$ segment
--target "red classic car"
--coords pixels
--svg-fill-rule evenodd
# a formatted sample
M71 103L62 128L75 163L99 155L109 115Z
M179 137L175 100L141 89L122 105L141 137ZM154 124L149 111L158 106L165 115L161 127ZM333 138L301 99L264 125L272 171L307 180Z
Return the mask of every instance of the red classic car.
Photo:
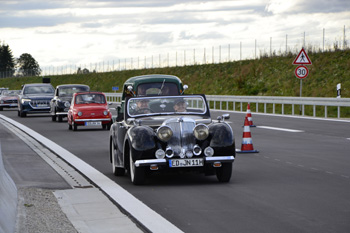
M20 92L20 90L2 90L0 97L0 111L4 110L2 109L5 108L17 108L17 101L18 95Z
M109 110L105 95L101 92L79 92L74 94L72 100L71 105L68 112L68 119L69 129L76 131L78 126L102 126L102 129L107 129L109 130L112 123L112 115Z

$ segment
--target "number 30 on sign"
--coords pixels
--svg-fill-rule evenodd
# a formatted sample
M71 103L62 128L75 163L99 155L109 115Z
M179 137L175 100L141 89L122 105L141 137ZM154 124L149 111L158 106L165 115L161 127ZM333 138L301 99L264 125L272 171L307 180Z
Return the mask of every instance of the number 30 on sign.
M295 70L295 74L297 78L302 79L306 78L309 72L306 66L300 65L302 66L298 66Z

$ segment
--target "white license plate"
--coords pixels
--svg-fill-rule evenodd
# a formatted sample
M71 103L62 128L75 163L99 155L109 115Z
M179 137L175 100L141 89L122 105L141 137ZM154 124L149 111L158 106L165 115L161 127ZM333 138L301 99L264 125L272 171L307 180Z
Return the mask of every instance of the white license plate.
M101 126L102 122L101 124L101 121L91 121L89 122L85 122L85 126Z
M200 167L204 165L203 159L201 158L198 158L194 159L173 159L169 160L169 167Z
M37 107L48 107L48 105L46 104L37 104Z

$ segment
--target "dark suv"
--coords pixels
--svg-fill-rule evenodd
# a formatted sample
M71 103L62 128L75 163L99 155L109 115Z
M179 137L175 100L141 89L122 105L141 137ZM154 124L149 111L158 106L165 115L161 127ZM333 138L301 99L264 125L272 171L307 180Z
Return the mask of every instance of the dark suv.
M18 96L18 116L24 117L28 114L37 113L50 113L50 102L54 95L54 89L52 85L48 83L37 83L35 84L25 84L22 88L21 92Z

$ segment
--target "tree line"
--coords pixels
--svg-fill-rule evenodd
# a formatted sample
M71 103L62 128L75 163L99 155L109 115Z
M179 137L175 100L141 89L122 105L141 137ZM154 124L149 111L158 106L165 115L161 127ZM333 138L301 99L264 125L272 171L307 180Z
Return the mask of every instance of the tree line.
M3 42L0 46L0 78L15 77L34 76L38 76L41 74L41 70L39 65L37 61L28 53L24 53L18 58L14 58L12 51L9 46L9 45Z

